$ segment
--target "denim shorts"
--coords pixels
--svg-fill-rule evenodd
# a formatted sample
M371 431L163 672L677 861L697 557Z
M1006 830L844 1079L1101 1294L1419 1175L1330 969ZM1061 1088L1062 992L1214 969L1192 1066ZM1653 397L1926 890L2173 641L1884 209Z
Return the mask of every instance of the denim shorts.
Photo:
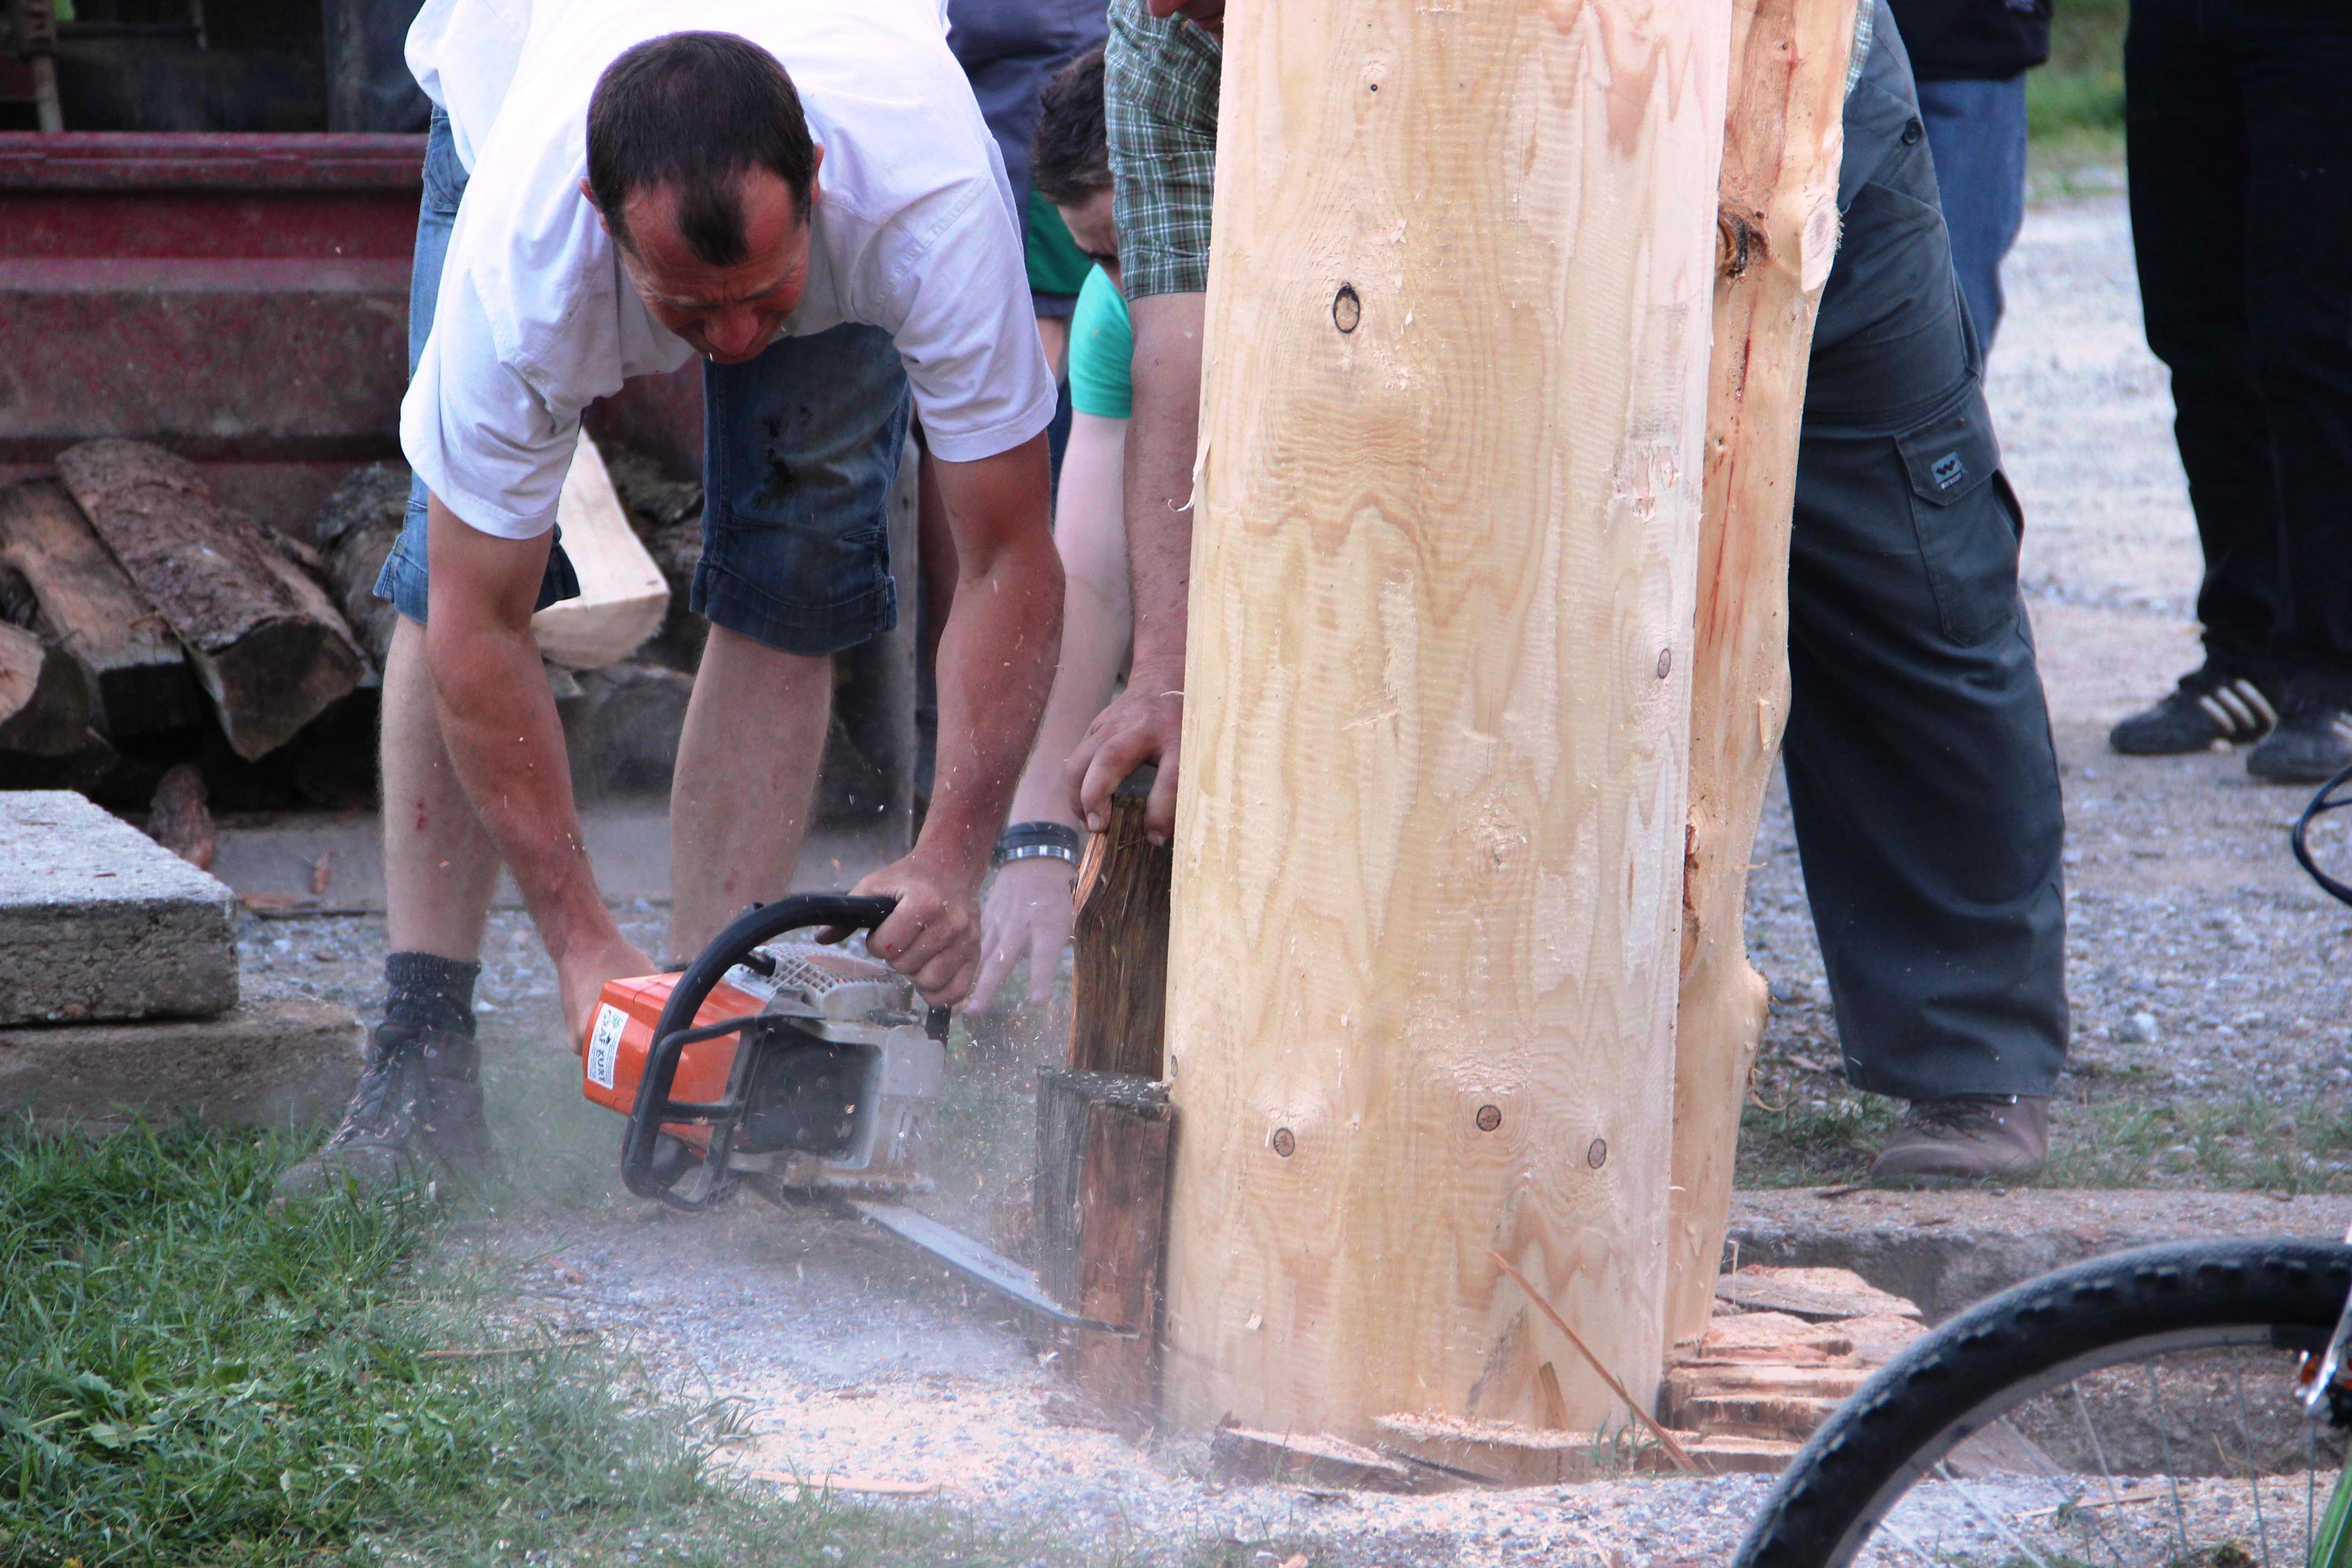
M906 443L911 404L903 366L887 333L875 326L847 324L808 336L782 338L746 364L703 366L706 406L704 544L688 605L713 623L780 651L819 656L856 646L896 626L897 602L887 542L887 503ZM430 331L450 233L467 181L444 114L435 110L428 144L410 295L409 357L412 374ZM427 619L425 487L413 479L402 536L385 563L373 591L418 624ZM577 595L581 589L558 533L537 598L539 607Z

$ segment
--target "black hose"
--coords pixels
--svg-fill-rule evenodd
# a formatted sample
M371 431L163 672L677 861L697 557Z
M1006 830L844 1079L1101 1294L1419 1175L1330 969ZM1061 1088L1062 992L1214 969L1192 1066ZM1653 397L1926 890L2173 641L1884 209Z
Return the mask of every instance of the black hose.
M2322 889L2345 904L2352 905L2352 888L2322 870L2314 859L2307 844L2308 831L2316 819L2327 813L2352 807L2352 793L2335 799L2336 793L2352 784L2352 767L2346 767L2322 786L2294 825L2290 837L2292 850L2297 861Z

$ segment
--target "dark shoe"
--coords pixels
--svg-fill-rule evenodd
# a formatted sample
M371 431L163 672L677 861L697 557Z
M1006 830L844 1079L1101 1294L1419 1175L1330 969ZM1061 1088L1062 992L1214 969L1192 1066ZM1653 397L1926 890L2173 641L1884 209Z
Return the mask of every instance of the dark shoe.
M2258 740L2278 721L2277 709L2271 694L2247 676L2231 674L2209 663L2181 679L2174 691L2149 708L2123 720L2110 731L2109 743L2114 752L2129 755L2173 755L2206 751L2217 741L2236 744Z
M2352 711L2341 699L2298 692L2291 694L2274 730L2247 755L2247 770L2252 776L2276 784L2323 784L2352 764Z
M1871 1170L1872 1181L1893 1184L1927 1184L2021 1176L2039 1168L2047 1157L2049 1101L2046 1098L1971 1095L1914 1102L1896 1134L1888 1142Z
M343 1121L321 1149L281 1173L275 1186L278 1198L316 1197L353 1184L363 1193L378 1194L441 1171L468 1177L486 1175L494 1164L494 1150L483 1115L477 1043L468 1036L387 1020L374 1029L360 1081Z

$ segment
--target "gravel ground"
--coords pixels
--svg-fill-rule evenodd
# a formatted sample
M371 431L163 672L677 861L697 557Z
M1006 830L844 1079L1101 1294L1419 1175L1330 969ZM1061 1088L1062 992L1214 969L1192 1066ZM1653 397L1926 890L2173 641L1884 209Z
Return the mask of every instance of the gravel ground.
M478 1244L517 1263L521 1310L560 1328L593 1328L692 1397L733 1401L746 1436L728 1448L746 1468L936 1486L941 1498L993 1523L1151 1561L1281 1565L1302 1545L1328 1563L1709 1563L1727 1556L1761 1492L1756 1479L1655 1480L1402 1499L1223 1483L1196 1441L1131 1447L1074 1414L1050 1369L996 1306L841 1223L744 1201L721 1216L686 1219L626 1200L608 1173L619 1121L580 1100L543 954L520 914L493 918L480 1005L492 1109L517 1184ZM2011 315L1993 363L1992 391L2014 479L2032 517L2025 563L2067 785L2074 1048L2060 1131L2075 1145L2110 1136L2116 1106L2184 1106L2257 1095L2308 1125L2352 1084L2342 977L2352 921L2309 889L2285 857L2284 832L2302 796L2252 785L2234 755L2129 763L2104 752L2104 726L2161 690L2196 658L2187 608L2198 565L2159 370L2140 342L2121 198L2100 196L2035 207L2010 268ZM1839 1057L1783 800L1775 797L1759 837L1749 905L1751 944L1776 997L1759 1089L1801 1121L1858 1115L1829 1065ZM245 921L245 962L280 982L369 1010L378 994L383 928L371 918ZM964 1218L983 1211L1028 1135L1017 1110L1022 1064L997 1052L948 1114L973 1145L943 1173ZM2158 1141L2124 1149L2126 1180L2231 1182L2204 1148ZM2343 1162L2300 1147L2255 1184L2336 1184ZM632 939L659 952L663 912L640 900L623 915ZM1835 1159L1798 1148L1794 1175L1835 1179ZM1774 1177L1772 1138L1751 1138L1750 1179Z

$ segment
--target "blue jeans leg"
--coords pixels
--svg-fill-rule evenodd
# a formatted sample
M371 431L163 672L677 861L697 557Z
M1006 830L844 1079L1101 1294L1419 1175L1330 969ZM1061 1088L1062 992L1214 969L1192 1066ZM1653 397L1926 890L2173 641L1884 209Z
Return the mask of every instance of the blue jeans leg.
M457 211L469 176L457 156L446 113L437 108L432 110L409 296L408 366L412 379L432 330L443 269ZM391 602L401 615L422 625L425 622L428 598L427 548L427 491L422 479L413 476L401 537L386 560L372 590L376 597ZM579 595L577 575L562 547L559 528L537 601L539 607Z
M1957 276L1982 347L1990 352L2004 307L1999 270L2021 225L2027 140L2025 76L2021 74L2000 80L1923 80L1916 84L1921 114L1931 151Z

